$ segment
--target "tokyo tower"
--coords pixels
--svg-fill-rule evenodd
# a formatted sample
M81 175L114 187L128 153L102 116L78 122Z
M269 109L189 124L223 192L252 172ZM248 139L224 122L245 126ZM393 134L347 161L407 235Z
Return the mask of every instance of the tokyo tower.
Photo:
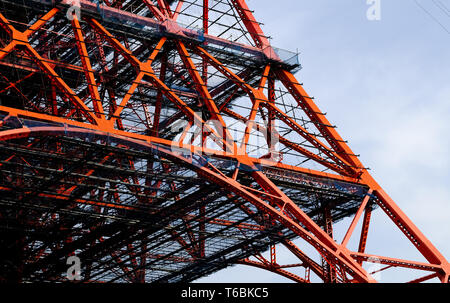
M328 283L376 282L376 272L400 269L418 272L418 277L410 282L438 281L449 283L450 264L379 185L294 76L301 69L298 54L273 47L244 0L0 0L0 282L68 281L69 257L77 257L82 263L76 280L80 282L190 282L236 264L258 267L296 282L308 283L315 279ZM372 254L366 251L372 214L382 212L424 260L416 261ZM346 218L351 219L343 240L333 236L333 225ZM282 246L299 260L294 264L284 264L276 250ZM380 264L377 271L367 270L367 264ZM349 245L351 238L356 240L356 248Z

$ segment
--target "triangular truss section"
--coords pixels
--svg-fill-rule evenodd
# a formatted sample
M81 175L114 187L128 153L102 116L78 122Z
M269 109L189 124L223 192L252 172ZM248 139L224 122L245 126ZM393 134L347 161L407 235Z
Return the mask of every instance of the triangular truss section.
M5 253L11 266L0 279L16 281L63 281L65 258L74 255L84 258L83 281L158 282L191 281L236 263L263 268L297 282L312 282L311 275L325 282L376 282L377 273L397 268L424 271L426 275L414 278L413 283L434 279L448 283L450 266L446 260L380 187L294 75L300 66L296 54L273 48L244 0L104 0L101 4L85 0L57 2L24 0L25 15L18 13L17 5L5 0L0 7L0 174L0 209L2 226L25 226L30 233L1 231L4 247L12 247ZM381 254L371 255L366 250L373 211L382 212L415 248L423 260L413 261ZM278 245L284 246L299 262L285 265L276 254ZM336 240L335 223L347 219L349 225L342 240ZM372 270L372 263L385 267Z

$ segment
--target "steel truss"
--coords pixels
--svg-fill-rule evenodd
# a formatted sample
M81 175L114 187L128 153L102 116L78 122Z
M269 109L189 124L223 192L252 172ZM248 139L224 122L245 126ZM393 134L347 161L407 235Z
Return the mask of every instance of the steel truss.
M75 254L83 261L83 282L164 282L191 281L236 263L263 268L297 282L308 283L312 273L325 282L376 282L362 265L375 261L387 266L382 269L397 268L426 271L426 275L411 282L421 282L436 278L448 283L450 265L376 182L293 75L301 67L295 54L273 48L244 0L199 0L179 1L124 0L84 1L0 1L0 213L2 250L0 279L10 281L65 281L66 258ZM372 212L376 207L385 213L427 261L421 262L372 255L365 252ZM342 242L333 239L333 224L352 215L353 220ZM280 266L276 248L279 244L286 247L300 262ZM299 237L318 252L321 260L316 260L291 241ZM353 252L347 245L360 219L362 223L358 249ZM289 270L298 267L306 269L304 277ZM263 251L270 251L270 257L263 257Z

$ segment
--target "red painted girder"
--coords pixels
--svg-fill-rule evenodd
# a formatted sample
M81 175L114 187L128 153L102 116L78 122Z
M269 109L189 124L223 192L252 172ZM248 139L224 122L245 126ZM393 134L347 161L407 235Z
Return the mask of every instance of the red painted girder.
M379 263L381 264L390 265L394 267L400 267L420 270L438 272L442 271L442 266L438 265L434 265L429 263L420 262L393 258L387 257L368 254L362 253L352 252L351 254L353 258L364 261L369 262Z
M79 72L84 72L83 68L79 66L53 60L46 58L44 58L45 63L46 62L52 67L58 66L58 67ZM25 66L23 63L25 62L18 63L14 63L14 64L2 61L1 60L0 65L6 66L22 70L26 70L32 72L39 72L40 70L32 67L30 66ZM33 58L26 54L25 54L21 57L26 60L33 60L31 59ZM5 50L0 50L0 60L2 59L1 55L4 51Z
M350 226L347 231L342 242L342 246L347 246L349 240L362 214L366 209L366 207L370 199L371 193L372 195L373 190L370 189L364 198L359 208L352 221Z
M302 251L291 241L287 239L285 239L280 242L289 250L289 251L302 261L305 267L309 268L320 278L324 281L325 281L325 276L324 278L322 267L316 262L310 258Z
M48 198L55 199L72 203L84 204L88 205L92 205L100 207L106 207L114 209L119 209L123 210L136 211L137 209L133 207L125 205L120 205L115 203L111 203L98 201L88 200L89 199L76 198L76 199L72 197L67 195L53 194L38 193L37 196L45 198ZM16 189L12 188L4 187L0 187L0 191L13 191ZM24 192L24 194L33 194L33 192Z
M413 280L406 283L419 283L429 280L438 276L436 273L432 273L432 274L416 279Z
M239 264L251 266L270 271L271 272L275 273L291 280L298 283L310 283L310 282L300 277L299 276L285 270L280 267L272 266L259 262L250 260L248 259L242 259L244 260L239 260L235 263Z
M60 117L53 116L0 106L0 110L9 113L14 116L21 115L19 116L28 117L44 121L61 123L65 124L70 128L72 125L76 129L80 129L87 131L98 132L100 135L104 129L96 125L84 123ZM350 178L334 174L322 172L290 165L275 162L264 159L260 159L249 157L253 163L264 165L268 167L276 167L285 170L302 173L313 176L358 184L363 184L360 179ZM27 128L11 130L2 132L0 136L0 140L7 140L13 138L28 136L32 132L40 132L45 131L47 135L53 132L64 132L64 128L59 128L50 127L48 128L36 128L33 130ZM114 129L109 129L108 132L113 135L126 137L144 142L153 142L167 146L170 146L174 143L171 141L155 137L136 134ZM203 153L204 152L220 158L236 159L236 155L232 153L228 153L187 144L177 144L177 148L181 148L186 151L190 151Z
M364 216L362 224L360 238L358 246L358 252L360 253L364 253L366 248L367 241L370 223L372 210L372 206L367 206L364 213ZM361 264L362 264L361 260L357 261Z
M233 142L232 150L236 149L234 141L231 136L228 130L227 126L219 113L218 109L214 101L211 96L205 83L196 68L185 46L182 42L178 42L177 47L179 54L188 72L193 80L197 90L200 94L210 113L213 119L219 122L221 126L221 129L218 129L219 133L222 132L222 136L229 142ZM226 146L223 147L226 148Z
M142 79L144 75L148 77L149 81L157 88L186 115L189 120L196 121L204 125L205 130L210 131L213 136L224 144L230 151L235 150L224 137L208 125L204 123L203 119L197 115L194 111L169 88L157 77L151 67L151 63L162 46L162 45L167 39L163 37L158 45L150 57L146 62L142 62L133 56L132 52L130 51L124 46L107 30L97 21L91 18L89 22L98 32L102 33L105 37L116 49L120 53L129 60L129 62L135 66L138 71L138 75L129 90L127 96L130 96ZM118 109L123 108L129 100L122 100L121 104ZM116 112L115 116L118 116Z
M167 18L166 17L161 11L159 7L154 4L152 0L142 0L147 6L153 14L158 20L163 21Z
M304 148L299 145L292 142L282 136L278 136L279 142L288 147L315 161L324 166L329 168L334 171L339 173L342 175L347 175L348 173L339 166L332 163L312 152ZM226 114L232 117L245 123L247 123L248 119L242 116L227 108L223 108L222 111ZM268 133L267 129L259 124L255 124L255 129L263 133Z
M259 48L264 49L271 46L267 38L264 34L261 28L253 15L252 11L249 8L244 0L230 0L239 15L241 19L255 43Z
M384 190L378 187L375 192L375 195L379 198L377 202L384 211L399 228L411 242L422 254L430 263L441 267L443 272L440 276L443 279L448 278L450 274L450 265L446 259L433 245L414 224L384 191Z
M350 253L346 248L338 244L322 229L310 218L260 171L254 171L252 174L253 177L259 184L265 190L278 195L283 199L284 205L281 204L277 205L280 211L269 205L258 205L265 211L269 213L275 218L290 228L305 240L318 249L319 253L322 251L324 257L331 266L336 262L345 267L347 272L361 282L375 282L351 257ZM297 221L304 225L309 232L308 232L299 224L294 222ZM310 238L312 233L316 238Z
M92 111L84 103L58 75L49 64L46 63L44 58L39 55L30 44L28 40L33 33L40 28L58 12L59 10L55 8L50 11L32 25L27 28L23 33L15 29L1 13L0 16L0 24L7 27L10 31L12 36L12 41L7 46L3 48L0 54L0 60L3 60L6 55L8 54L18 46L24 47L23 49L39 67L43 73L47 75L63 93L67 99L71 100L74 106L80 109L81 111L89 121L98 125L103 125L100 119L99 119L92 114Z
M103 16L107 19L117 19L123 21L150 27L164 35L169 34L182 40L189 39L189 37L197 37L199 33L195 30L184 28L177 24L174 19L167 18L153 3L153 10L152 7L152 0L142 0L147 2L150 7L157 16L158 20L138 15L119 9L103 5L98 6L101 10ZM274 55L271 47L263 49L217 37L207 34L203 34L204 44L212 44L232 49L239 49L244 52L251 54L262 59L267 57L268 54L272 60L283 62ZM97 4L87 0L79 0L81 5L82 11L85 10L95 14L98 12ZM270 48L271 52L267 52Z
M343 165L350 175L354 174L354 171L352 167L348 166L347 161L329 149L325 145L310 134L304 128L299 125L269 101L267 97L263 94L262 90L255 89L249 85L243 80L222 64L222 63L212 56L206 51L200 47L193 47L194 51L201 56L208 59L209 63L231 80L242 89L246 92L254 104L257 100L262 103L263 103L269 108L274 109L274 113L287 124L293 128L298 133L312 144L338 163L342 163Z
M224 226L234 226L237 228L247 230L261 231L264 230L264 226L254 224L246 223L238 223L235 221L228 220L217 218L205 217L202 219L196 219L194 220L201 222L199 221L203 220L209 224L219 225ZM186 215L185 217L190 220L194 218L196 218L196 216L192 215Z
M178 17L180 13L184 3L184 0L179 0L172 17L173 20L175 21Z
M84 72L87 82L89 91L94 108L95 113L98 118L105 119L104 111L97 84L89 57L84 37L80 23L76 15L73 15L72 25L76 42L77 47L82 64Z

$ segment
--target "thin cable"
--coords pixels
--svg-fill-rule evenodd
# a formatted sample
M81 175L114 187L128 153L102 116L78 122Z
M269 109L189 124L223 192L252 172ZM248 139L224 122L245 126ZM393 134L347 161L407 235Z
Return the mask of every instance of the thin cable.
M417 7L418 6L427 14L437 23L449 34L450 34L450 30L448 29L435 17L427 10L416 0L413 1L416 3Z

